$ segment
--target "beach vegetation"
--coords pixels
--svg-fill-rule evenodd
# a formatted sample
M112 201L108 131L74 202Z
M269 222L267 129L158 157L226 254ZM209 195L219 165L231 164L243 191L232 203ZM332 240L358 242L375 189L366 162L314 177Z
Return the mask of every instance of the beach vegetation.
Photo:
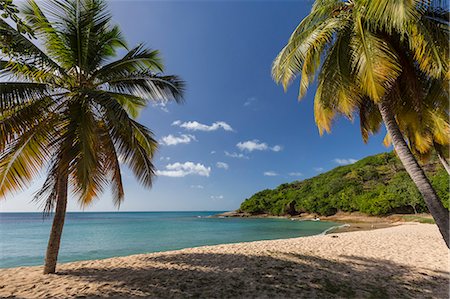
M303 97L312 81L317 77L318 83L314 99L314 110L315 120L320 134L329 133L336 117L343 116L351 120L359 117L362 139L366 142L371 134L376 134L384 123L387 133L385 144L392 144L396 153L421 195L430 212L433 216L446 243L449 247L449 214L430 180L426 175L418 160L427 158L435 150L444 165L448 164L443 154L448 152L450 126L448 118L449 104L449 28L448 7L442 1L336 0L316 0L309 15L302 20L274 61L272 71L273 79L287 89L298 75L300 79L299 99ZM365 194L361 199L364 209L373 213L385 213L387 207L394 199L384 195ZM376 174L367 168L363 173L354 173L355 177L367 179ZM382 184L373 188L379 194L388 192Z
M20 28L13 27L5 19L0 19L1 75L4 80L0 84L0 195L3 199L10 192L23 190L41 173L47 174L44 184L35 197L46 213L54 212L52 226L45 261L44 273L55 273L56 265L69 195L76 199L83 209L93 203L109 184L114 204L119 207L124 198L121 169L124 165L128 166L142 185L150 188L156 171L152 160L158 145L153 133L144 125L136 121L140 111L151 101L182 101L184 82L177 76L164 74L164 68L159 51L140 45L129 47L118 26L113 24L106 2L102 0L57 0L38 1L30 0L23 4L19 16L26 28L31 28L32 36ZM116 60L117 51L123 51L125 55Z

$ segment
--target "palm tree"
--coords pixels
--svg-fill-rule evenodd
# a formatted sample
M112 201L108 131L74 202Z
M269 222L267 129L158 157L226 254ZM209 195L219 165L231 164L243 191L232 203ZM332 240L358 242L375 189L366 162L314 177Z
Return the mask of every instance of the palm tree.
M441 86L448 86L449 29L448 12L429 1L353 0L316 0L309 15L304 18L292 34L288 42L275 59L272 72L275 81L282 84L285 90L296 77L301 74L299 98L303 97L315 74L318 73L318 85L314 101L315 120L321 134L325 131L330 132L333 120L338 115L343 115L351 119L359 112L363 138L367 140L369 134L378 130L380 122L383 121L396 151L406 170L418 188L435 220L446 243L449 247L449 215L411 151L401 132L400 126L403 122L402 115L398 113L398 107L404 105L420 105L423 98L403 94L413 83L425 78L429 80L437 80ZM408 93L414 93L414 89ZM409 87L404 86L407 82Z
M407 88L399 93L403 95L411 94L409 102L416 102L416 105L400 105L395 108L397 113L402 121L398 124L402 133L407 140L412 152L421 161L426 162L434 152L449 175L450 169L447 160L449 145L450 126L448 117L449 105L449 100L448 86L441 83L444 83L434 79L428 82L425 77L415 83L411 77L410 80L405 80L404 84ZM386 146L391 146L391 138L387 133L384 142Z
M0 45L6 59L0 61L2 76L8 80L0 83L0 196L29 186L31 181L43 168L47 168L47 179L34 199L42 202L45 212L55 211L45 261L44 273L54 273L56 265L65 216L69 188L83 207L89 205L109 184L112 188L114 203L118 208L124 197L121 173L121 163L128 165L141 184L151 187L155 171L152 160L157 144L150 130L135 120L140 110L151 100L181 100L184 84L177 76L162 75L163 67L158 51L152 51L141 45L128 49L118 27L111 24L111 17L103 0L51 0L38 4L33 0L29 0L21 14L26 25L32 29L41 46L35 44L4 21L0 19ZM121 59L113 60L120 47L128 52Z

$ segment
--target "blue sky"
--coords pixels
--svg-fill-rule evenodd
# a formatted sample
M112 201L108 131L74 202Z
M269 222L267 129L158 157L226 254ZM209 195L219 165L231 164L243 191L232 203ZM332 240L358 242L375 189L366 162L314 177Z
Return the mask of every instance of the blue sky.
M314 84L302 102L297 101L298 81L286 93L271 80L270 70L272 61L299 22L310 10L313 1L109 1L109 7L131 46L143 41L149 47L161 50L166 66L166 73L179 75L188 83L184 104L151 105L140 114L139 121L151 128L161 144L155 161L160 173L152 189L145 189L138 184L126 168L123 172L126 196L120 211L205 210L235 210L243 200L259 190L275 187L282 183L305 179L342 164L349 163L369 155L389 150L382 145L383 131L364 144L361 138L357 119L352 123L345 119L337 119L331 135L320 136L314 123L313 108ZM1 211L39 211L39 206L31 201L32 195L41 185L42 177L23 192L11 195L0 203ZM115 211L108 191L85 211ZM81 210L75 199L70 198L69 211Z

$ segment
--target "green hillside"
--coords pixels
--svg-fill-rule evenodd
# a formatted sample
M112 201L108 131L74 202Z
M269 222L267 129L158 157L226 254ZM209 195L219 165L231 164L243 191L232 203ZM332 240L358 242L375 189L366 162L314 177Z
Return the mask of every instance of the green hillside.
M384 153L365 158L351 165L342 166L309 179L283 184L272 190L268 189L259 192L244 201L240 207L239 211L253 214L292 215L306 212L324 215L334 215L337 211L352 212L357 211L372 215L386 215L392 213L403 213L426 212L427 208L420 194L394 153ZM449 176L436 158L432 159L423 166L434 187L447 208L449 207Z

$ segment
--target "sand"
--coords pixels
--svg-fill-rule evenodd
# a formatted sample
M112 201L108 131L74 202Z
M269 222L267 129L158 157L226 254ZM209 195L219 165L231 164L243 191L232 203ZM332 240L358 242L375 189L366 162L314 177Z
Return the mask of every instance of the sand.
M161 253L144 254L100 260L66 263L58 266L58 275L41 275L42 267L25 267L0 270L0 297L37 298L106 297L126 298L135 297L164 298L270 298L449 298L449 252L441 238L435 225L429 224L406 223L398 226L368 231L362 231L289 239L201 247Z

